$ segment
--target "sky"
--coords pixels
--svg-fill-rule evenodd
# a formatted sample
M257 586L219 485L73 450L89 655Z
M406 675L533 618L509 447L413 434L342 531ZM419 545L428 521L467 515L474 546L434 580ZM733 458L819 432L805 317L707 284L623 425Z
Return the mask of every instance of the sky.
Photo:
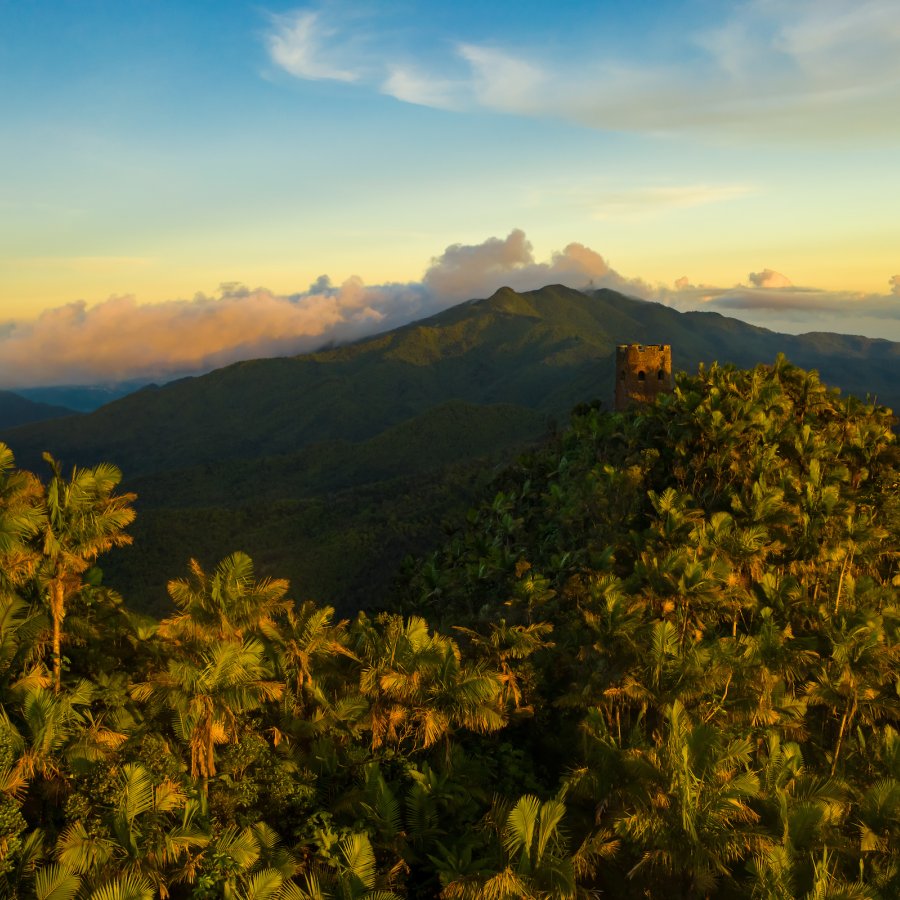
M251 356L299 352L391 327L507 285L527 290L555 280L577 288L606 286L682 309L711 309L780 331L834 331L900 340L900 8L896 0L650 0L575 2L244 2L233 0L0 0L0 388L174 377Z

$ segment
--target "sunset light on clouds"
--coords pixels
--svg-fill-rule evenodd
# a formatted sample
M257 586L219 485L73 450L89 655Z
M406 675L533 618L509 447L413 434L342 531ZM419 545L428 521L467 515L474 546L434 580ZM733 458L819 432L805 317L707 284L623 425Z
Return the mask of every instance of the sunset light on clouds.
M547 4L321 3L49 2L0 8L0 161L3 173L0 195L0 387L131 378L163 379L255 355L294 353L395 326L508 284L522 290L557 281L576 287L605 286L682 309L710 309L780 331L841 331L900 341L900 14L895 0L757 0L712 4L695 0Z

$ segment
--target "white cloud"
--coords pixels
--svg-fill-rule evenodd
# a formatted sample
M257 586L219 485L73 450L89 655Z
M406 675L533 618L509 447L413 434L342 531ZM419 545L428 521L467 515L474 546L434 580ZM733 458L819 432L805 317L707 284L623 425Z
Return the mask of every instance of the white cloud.
M900 342L900 305L888 294L870 294L848 291L827 291L809 287L794 286L787 277L768 268L757 273L749 273L750 286L740 285L730 288L691 284L687 278L679 278L674 285L674 291L659 286L652 294L643 295L649 299L655 299L681 311L713 311L773 330L789 333L823 331L847 334L858 334Z
M892 276L889 280L889 284L891 287L891 293L896 296L900 296L900 274Z
M328 41L338 33L337 29L323 24L320 13L312 11L301 11L288 15L273 17L273 28L268 37L268 49L273 62L290 74L300 78L316 80L334 80L346 82L357 81L359 73L348 68L344 68L327 58L336 52L334 47L328 48Z
M467 62L471 68L472 89L477 103L482 106L507 112L530 114L541 106L539 92L547 81L547 77L537 66L494 47L478 46L474 44L460 44L457 49L459 56Z
M574 288L607 287L630 293L644 293L648 288L644 282L624 278L610 268L602 256L579 243L572 243L552 255L549 262L536 262L532 246L523 231L515 228L505 239L491 238L478 245L452 245L439 257L433 260L423 279L423 286L432 294L455 302L491 294L503 285L519 290L529 290L552 283L560 283Z
M688 34L663 57L649 57L638 33L628 54L611 45L594 45L589 52L574 50L581 42L574 40L568 56L550 53L544 45L514 49L504 46L500 34L491 41L461 40L450 48L422 37L406 22L408 33L414 36L400 52L385 21L366 22L370 30L351 58L345 48L358 37L346 23L325 25L319 9L277 18L268 45L273 62L297 77L353 80L406 102L446 109L467 109L564 119L603 129L661 132L715 129L768 137L817 138L839 134L850 140L877 134L900 134L900 21L895 0L794 0L790 4L769 0L720 5L718 21Z
M409 66L391 65L388 71L388 75L381 86L381 92L407 103L439 109L452 110L461 110L464 105L460 98L460 83L447 79L434 79Z

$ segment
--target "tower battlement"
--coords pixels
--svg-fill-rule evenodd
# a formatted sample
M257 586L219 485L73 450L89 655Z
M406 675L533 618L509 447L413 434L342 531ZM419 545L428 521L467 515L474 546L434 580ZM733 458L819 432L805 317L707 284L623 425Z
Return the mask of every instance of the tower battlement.
M674 387L671 356L671 346L666 344L619 344L616 349L616 371L615 410L622 411L633 403L653 402L660 393L670 392Z

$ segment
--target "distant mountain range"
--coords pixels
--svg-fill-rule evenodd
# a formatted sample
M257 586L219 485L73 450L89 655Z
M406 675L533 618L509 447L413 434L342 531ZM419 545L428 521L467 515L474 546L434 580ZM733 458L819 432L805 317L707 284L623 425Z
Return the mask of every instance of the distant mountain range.
M0 391L0 433L6 430L17 426L71 415L75 414L75 410L61 406L52 405L27 399L19 394L8 391Z
M146 385L147 381L135 381L131 380L114 384L92 385L85 386L77 385L65 385L16 389L16 393L27 399L40 403L60 405L72 411L89 412L130 393Z
M382 599L392 569L407 550L419 552L439 537L440 518L466 505L494 465L565 420L575 403L598 399L609 407L613 392L615 346L623 342L671 343L675 368L695 370L699 362L731 362L742 367L772 361L780 351L798 366L818 369L825 382L896 408L900 405L900 343L831 334L782 335L713 313L685 313L606 290L586 294L557 285L521 294L505 287L486 300L470 301L425 320L347 346L298 357L241 362L204 375L138 391L82 416L0 429L21 465L40 468L40 453L47 448L66 463L116 462L139 497L134 548L116 552L108 575L123 578L129 591L152 580L154 595L144 602L153 609L166 578L182 574L189 554L213 561L233 549L247 549L266 573L292 578L301 594L329 602L370 603Z

